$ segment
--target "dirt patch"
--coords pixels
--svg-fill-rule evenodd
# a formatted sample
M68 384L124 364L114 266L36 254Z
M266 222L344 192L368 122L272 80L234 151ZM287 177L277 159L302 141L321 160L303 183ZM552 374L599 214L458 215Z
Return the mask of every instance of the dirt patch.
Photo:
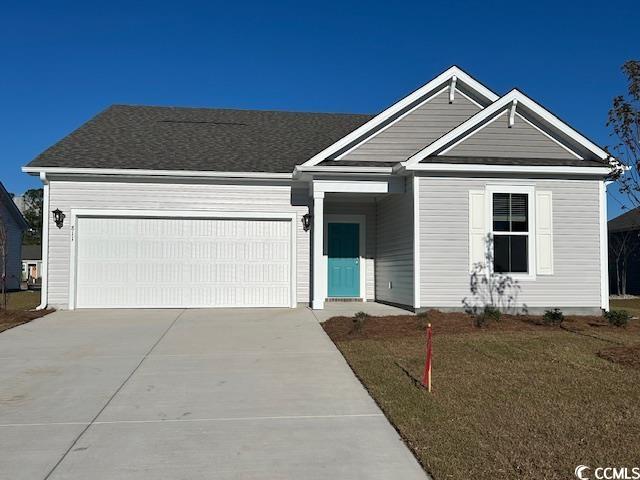
M638 345L613 347L602 350L598 352L598 356L612 362L640 370L640 344L636 344Z
M50 308L49 310L31 310L27 311L17 310L0 310L0 332L4 331L17 326L24 324L53 312Z
M323 327L332 340L337 341L364 339L381 339L413 336L425 330L427 324L431 322L434 332L441 334L457 334L508 331L535 331L540 329L551 330L559 327L545 325L541 316L519 315L502 315L499 321L494 321L483 327L477 327L472 316L462 312L456 312L446 313L431 309L426 315L415 316L411 315L389 316L376 317L371 315L358 324L353 317L333 317L323 323ZM591 316L566 317L565 323L573 329L580 330L596 325L603 328L611 328L601 317Z

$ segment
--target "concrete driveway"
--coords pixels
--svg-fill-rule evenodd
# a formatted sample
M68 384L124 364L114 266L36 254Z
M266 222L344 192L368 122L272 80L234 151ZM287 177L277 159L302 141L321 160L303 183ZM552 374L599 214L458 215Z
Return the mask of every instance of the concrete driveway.
M0 334L0 471L5 479L120 479L129 478L168 479L425 479L425 474L319 326L311 311L302 309L207 310L113 310L58 312Z

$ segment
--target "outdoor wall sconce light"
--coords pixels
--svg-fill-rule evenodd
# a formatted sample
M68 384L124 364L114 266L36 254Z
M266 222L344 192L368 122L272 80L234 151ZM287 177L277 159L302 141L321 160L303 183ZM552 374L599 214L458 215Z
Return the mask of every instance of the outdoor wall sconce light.
M306 231L309 231L311 223L311 218L312 218L311 214L308 213L304 215L301 217L303 229L306 233Z
M65 215L61 210L57 208L56 210L52 211L53 215L53 218L55 223L58 228L62 228L65 216Z

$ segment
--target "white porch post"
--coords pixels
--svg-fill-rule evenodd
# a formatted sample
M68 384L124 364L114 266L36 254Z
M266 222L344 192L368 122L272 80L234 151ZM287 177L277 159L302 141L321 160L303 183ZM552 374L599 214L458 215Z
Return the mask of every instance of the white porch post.
M324 218L324 210L323 206L325 194L323 192L313 191L313 228L312 232L313 236L313 292L312 309L323 309L326 296L327 276L326 278L325 263L323 257L323 240L324 234L323 230Z

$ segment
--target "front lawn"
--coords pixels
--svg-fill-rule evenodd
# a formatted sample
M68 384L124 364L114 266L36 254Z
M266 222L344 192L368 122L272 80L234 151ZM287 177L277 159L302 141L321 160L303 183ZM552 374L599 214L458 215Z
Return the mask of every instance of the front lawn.
M636 467L640 454L640 365L626 358L640 353L638 348L627 348L622 356L615 347L640 345L640 322L634 319L626 328L610 327L597 317L570 318L561 328L534 324L540 319L510 317L479 330L466 315L431 312L428 319L413 316L369 317L359 327L352 318L338 317L329 320L323 325L356 374L398 430L423 466L436 479L571 479L576 465ZM434 328L433 393L429 394L414 382L422 376L425 345L424 326L429 320Z
M34 310L40 303L40 291L20 291L8 293L7 310L0 309L0 332L28 322L32 320L44 316L53 310L42 310L38 311Z

